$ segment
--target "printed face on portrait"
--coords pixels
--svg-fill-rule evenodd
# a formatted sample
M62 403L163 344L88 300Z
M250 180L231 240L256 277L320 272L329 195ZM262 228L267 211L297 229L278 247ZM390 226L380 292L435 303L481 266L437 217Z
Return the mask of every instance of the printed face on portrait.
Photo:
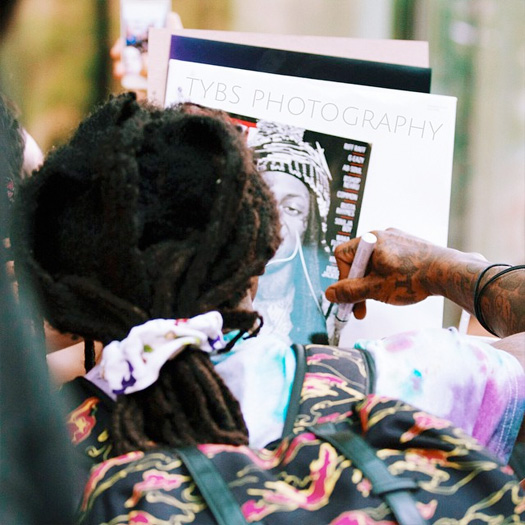
M302 240L307 226L310 203L310 194L308 189L305 184L292 175L286 173L269 171L262 173L263 177L275 196L280 216L282 242L273 260L286 258L292 255L296 247L297 239Z

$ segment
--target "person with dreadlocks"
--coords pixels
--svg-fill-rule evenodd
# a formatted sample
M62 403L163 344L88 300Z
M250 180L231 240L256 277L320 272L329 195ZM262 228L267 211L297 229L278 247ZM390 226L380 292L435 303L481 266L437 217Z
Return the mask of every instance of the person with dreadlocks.
M254 303L257 310L261 312L265 321L263 332L278 334L287 341L296 343L323 342L327 341L326 313L328 304L323 301L323 286L321 282L321 270L329 254L326 241L327 219L330 203L330 185L331 175L323 150L319 144L313 145L303 139L305 129L261 119L248 135L248 143L253 149L257 167L274 194L280 213L282 242L274 258L268 263L265 273L260 279L258 293Z
M260 446L280 437L295 367L292 349L275 337L249 338L263 322L251 306L250 289L280 244L278 217L272 194L255 169L251 155L238 128L220 113L190 105L163 110L138 102L132 93L113 98L82 122L69 143L51 153L39 171L21 185L17 198L16 267L18 278L35 289L46 318L57 329L105 345L103 361L65 388L75 391L101 387L100 397L111 403L111 455L154 446L215 442L235 444L249 443ZM78 413L72 415L69 423L77 442L85 437L86 419ZM132 349L111 343L137 335L137 326L149 322L135 341L149 341ZM137 348L154 349L165 336L171 341L166 350L136 352ZM184 319L208 313L204 320L185 323L162 322L166 319ZM169 361L181 344L194 348ZM225 352L213 356L213 364L207 352L219 348Z

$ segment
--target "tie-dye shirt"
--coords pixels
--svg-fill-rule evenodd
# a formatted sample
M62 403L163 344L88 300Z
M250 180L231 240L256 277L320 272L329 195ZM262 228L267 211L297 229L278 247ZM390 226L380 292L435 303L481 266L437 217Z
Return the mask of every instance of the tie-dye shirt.
M517 359L510 354L496 349L481 339L463 334L453 329L427 329L393 335L379 340L360 340L355 343L356 347L368 350L374 357L376 368L375 393L402 400L441 418L447 419L473 436L501 459L507 461L518 433L525 409L525 373ZM287 344L276 337L260 336L237 343L233 351L214 360L218 372L240 402L250 434L250 446L261 447L281 437L295 371L295 360L293 351Z
M403 333L372 341L359 340L355 346L369 351L374 357L376 365L376 378L375 393L400 399L432 414L450 421L474 437L503 460L507 461L521 425L525 408L525 376L524 369L513 355L495 348L480 338L461 334L455 328L445 329L428 329Z
M277 439L281 438L289 402L296 366L295 356L291 346L275 335L261 335L257 337L246 339L235 345L232 351L212 357L216 370L239 401L244 418L249 431L250 446L260 448ZM231 334L226 334L225 339Z

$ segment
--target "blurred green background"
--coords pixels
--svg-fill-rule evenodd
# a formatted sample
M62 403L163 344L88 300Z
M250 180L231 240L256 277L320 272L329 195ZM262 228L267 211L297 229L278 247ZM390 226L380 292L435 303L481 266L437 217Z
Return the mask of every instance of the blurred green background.
M255 32L427 40L430 46L430 61L433 72L432 93L458 96L458 106L449 245L463 250L480 252L492 261L525 263L525 0L172 0L173 10L179 13L185 27ZM119 34L119 0L21 0L0 55L0 89L7 93L19 107L21 120L45 152L64 140L93 106L121 88L112 77L109 50Z

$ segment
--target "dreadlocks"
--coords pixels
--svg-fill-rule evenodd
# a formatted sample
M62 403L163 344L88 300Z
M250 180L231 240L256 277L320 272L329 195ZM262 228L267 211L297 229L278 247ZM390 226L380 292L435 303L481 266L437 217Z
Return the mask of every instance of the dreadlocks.
M187 104L164 110L137 101L132 93L112 98L79 126L69 143L51 154L40 170L21 186L17 201L17 270L32 282L41 299L46 318L58 329L105 343L124 338L132 327L154 318L182 318L217 309L223 315L225 328L249 330L258 318L257 312L245 311L238 306L255 274L259 276L279 245L278 218L272 195L257 173L248 150L235 126L221 113ZM207 356L198 350L186 352L164 366L159 380L146 390L118 398L114 415L113 436L117 453L164 444L173 446L203 442L247 443L247 432L238 404L214 370Z

